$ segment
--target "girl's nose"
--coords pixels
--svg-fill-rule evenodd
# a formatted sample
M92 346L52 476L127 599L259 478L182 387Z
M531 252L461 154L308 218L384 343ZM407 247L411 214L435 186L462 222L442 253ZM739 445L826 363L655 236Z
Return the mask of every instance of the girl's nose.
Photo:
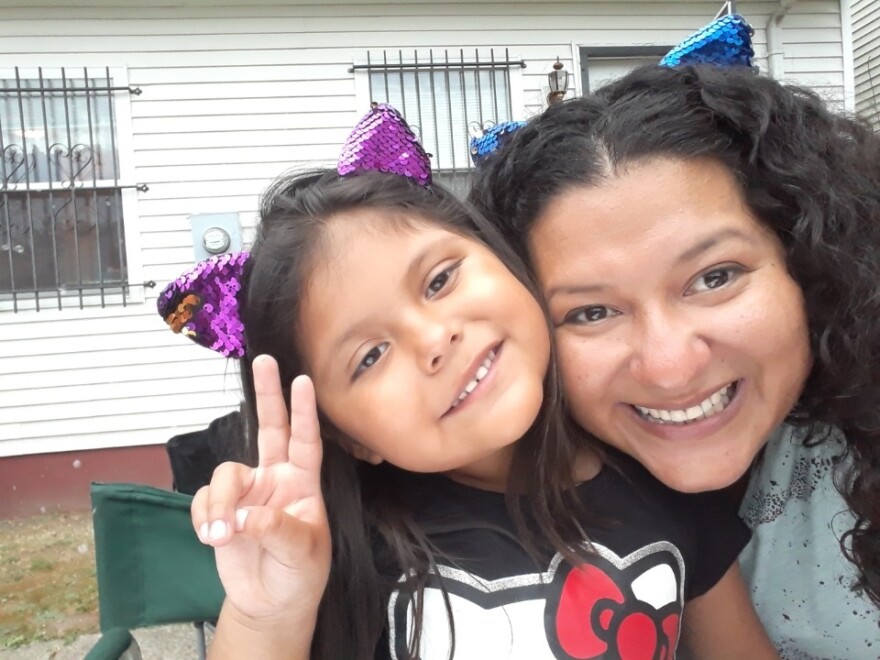
M644 320L641 331L636 334L630 366L634 378L646 387L667 392L684 393L688 391L701 373L709 364L712 353L707 342L694 326L685 319L678 319L671 315L656 315Z
M424 313L418 315L412 324L410 330L413 335L420 365L428 373L434 373L441 369L462 338L462 330L460 322L455 317L434 313Z

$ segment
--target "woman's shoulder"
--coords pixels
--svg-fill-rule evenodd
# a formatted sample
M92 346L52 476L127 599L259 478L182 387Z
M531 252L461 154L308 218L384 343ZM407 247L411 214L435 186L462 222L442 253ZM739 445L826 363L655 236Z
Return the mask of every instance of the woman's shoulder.
M824 509L829 516L848 509L838 491L837 480L844 474L847 463L845 440L841 432L833 427L804 428L783 424L774 431L767 443L762 455L753 468L740 510L741 516L752 529L785 516L802 517L805 510Z
M880 630L877 626L880 613L864 596L851 590L856 578L855 567L845 558L839 541L853 525L853 518L837 488L836 479L845 472L847 458L843 434L835 428L818 429L811 432L784 424L772 435L760 460L755 466L740 512L753 531L752 541L740 555L740 564L759 616L784 657L799 657L806 652L817 657L864 657L880 640Z

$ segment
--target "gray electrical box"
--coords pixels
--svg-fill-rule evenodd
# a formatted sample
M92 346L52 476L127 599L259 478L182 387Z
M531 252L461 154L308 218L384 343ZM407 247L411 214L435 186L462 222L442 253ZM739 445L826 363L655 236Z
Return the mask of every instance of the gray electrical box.
M231 213L229 214L198 214L190 216L195 256L195 262L201 261L214 255L241 251L242 247L240 222L238 214Z

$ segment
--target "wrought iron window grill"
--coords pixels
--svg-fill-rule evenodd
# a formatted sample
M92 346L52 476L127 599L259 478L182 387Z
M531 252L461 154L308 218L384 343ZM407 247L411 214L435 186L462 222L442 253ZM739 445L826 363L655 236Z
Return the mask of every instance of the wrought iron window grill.
M121 181L116 129L115 93L141 94L138 88L114 86L109 67L96 75L85 68L69 74L63 67L50 74L38 68L36 76L27 76L17 67L12 78L0 78L0 301L10 301L15 312L25 300L37 311L46 306L61 308L75 300L80 308L89 305L105 306L111 297L126 305L130 284L127 279L122 203L122 191L127 188L147 189L144 185L125 184Z
M431 50L426 51L383 51L378 56L367 51L366 63L353 65L348 71L365 70L368 74L370 101L392 104L403 114L432 158L432 168L436 178L460 194L466 194L473 166L469 150L470 136L497 123L513 119L510 71L512 67L525 68L524 60L512 60L506 48L502 57L492 49L481 54L479 50Z

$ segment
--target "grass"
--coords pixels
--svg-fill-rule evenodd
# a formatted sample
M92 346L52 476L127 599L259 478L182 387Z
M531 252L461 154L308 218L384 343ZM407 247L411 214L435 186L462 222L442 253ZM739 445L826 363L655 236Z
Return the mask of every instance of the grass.
M95 573L93 536L90 512L59 513L14 520L0 520L0 648L14 648L35 642L57 639L69 640L81 634L98 632L98 605Z

